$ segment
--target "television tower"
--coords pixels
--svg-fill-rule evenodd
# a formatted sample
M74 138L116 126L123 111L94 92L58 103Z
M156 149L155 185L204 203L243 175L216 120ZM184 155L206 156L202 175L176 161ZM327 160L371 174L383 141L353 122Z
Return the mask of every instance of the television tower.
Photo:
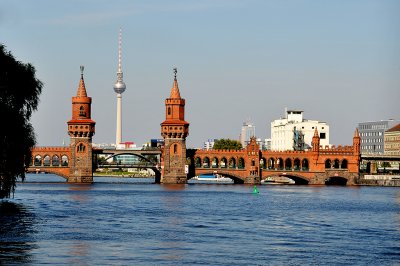
M115 84L114 85L114 90L117 94L117 110L116 131L116 146L122 142L122 93L126 90L126 86L124 82L123 83L122 61L122 50L121 52L122 44L122 30L121 28L119 32L118 53L118 63L117 80Z

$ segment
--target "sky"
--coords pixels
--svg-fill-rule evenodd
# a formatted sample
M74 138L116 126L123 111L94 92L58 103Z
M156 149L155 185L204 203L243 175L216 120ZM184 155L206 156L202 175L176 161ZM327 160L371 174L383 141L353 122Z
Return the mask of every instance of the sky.
M160 124L165 118L165 100L169 95L173 80L173 67L179 68L177 76L181 95L186 101L185 118L190 124L187 147L201 147L205 140L223 138L238 139L243 122L250 121L256 126L256 136L261 139L270 138L270 122L283 117L285 108L303 110L305 119L324 121L330 125L330 144L351 145L354 132L359 122L392 119L400 119L400 1L394 0L278 0L170 0L123 1L93 0L16 0L1 0L0 5L0 42L21 62L34 64L36 75L44 84L38 109L33 115L32 120L39 146L60 146L68 143L67 122L72 117L71 99L76 93L80 77L80 64L85 66L84 78L88 94L92 99L92 117L96 122L96 132L93 138L93 143L114 143L116 127L116 95L113 89L118 63L118 33L122 28L122 67L127 88L123 94L122 141L134 141L138 146L154 138L160 138Z

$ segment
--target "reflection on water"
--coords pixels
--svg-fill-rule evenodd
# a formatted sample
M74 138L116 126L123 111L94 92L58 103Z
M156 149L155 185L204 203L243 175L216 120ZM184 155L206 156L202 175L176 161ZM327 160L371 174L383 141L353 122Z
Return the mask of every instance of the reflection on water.
M35 230L35 216L22 205L6 201L0 201L0 264L22 263L30 263L32 259L30 252L35 248L34 238Z
M57 177L50 175L27 176L27 183L19 183L13 199L2 203L0 210L0 262L23 262L27 264L68 265L265 265L395 265L400 258L399 188L365 187L358 188L311 186L258 186L259 193L254 195L252 186L228 184L205 184L165 185L153 184L155 179L110 178L98 177L93 185L78 185L55 181Z

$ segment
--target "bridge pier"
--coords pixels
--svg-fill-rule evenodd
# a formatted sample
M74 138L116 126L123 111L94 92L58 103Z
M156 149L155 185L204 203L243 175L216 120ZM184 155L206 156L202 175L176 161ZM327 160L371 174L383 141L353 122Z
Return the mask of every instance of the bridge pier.
M186 184L187 182L187 177L185 176L177 176L173 175L175 176L165 176L161 178L161 183L166 184Z
M252 177L247 177L243 179L244 183L245 184L249 184L256 185L261 184L261 178L258 176L250 176Z

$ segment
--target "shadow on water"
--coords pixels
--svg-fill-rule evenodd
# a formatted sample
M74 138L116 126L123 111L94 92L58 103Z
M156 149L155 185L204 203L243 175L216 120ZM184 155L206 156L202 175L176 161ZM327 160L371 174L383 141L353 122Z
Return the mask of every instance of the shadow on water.
M35 247L35 241L34 237L35 231L35 216L22 205L6 201L0 201L0 265L6 264L5 265L18 263L19 264L28 264L32 263L32 257L31 252Z

